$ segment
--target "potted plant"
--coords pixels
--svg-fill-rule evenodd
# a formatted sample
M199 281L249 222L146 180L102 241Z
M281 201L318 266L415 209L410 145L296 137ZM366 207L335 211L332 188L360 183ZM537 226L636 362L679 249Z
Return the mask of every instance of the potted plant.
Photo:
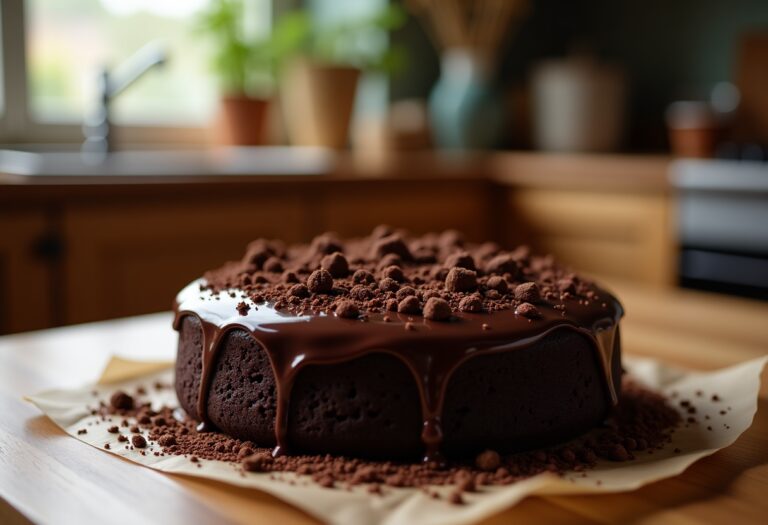
M339 149L347 146L350 124L359 78L362 70L391 71L402 62L402 55L399 49L382 46L371 46L371 33L391 30L403 24L405 15L398 7L390 5L372 16L323 27L313 23L309 14L302 10L287 13L278 20L271 40L273 56L280 57L280 97L287 130L292 144L329 147Z
M269 99L273 86L273 59L268 39L250 34L244 26L246 0L214 0L199 17L198 30L212 42L212 67L218 76L222 93L219 113L215 129L215 141L220 144L235 145L258 145L264 143Z

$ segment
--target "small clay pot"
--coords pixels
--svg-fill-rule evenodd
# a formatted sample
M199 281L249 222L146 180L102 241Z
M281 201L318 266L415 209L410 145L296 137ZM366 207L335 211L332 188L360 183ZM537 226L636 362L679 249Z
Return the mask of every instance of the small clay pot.
M264 145L266 136L266 124L269 105L269 100L248 97L244 95L229 95L221 97L219 116L215 131L215 143L222 145L236 145L249 146Z

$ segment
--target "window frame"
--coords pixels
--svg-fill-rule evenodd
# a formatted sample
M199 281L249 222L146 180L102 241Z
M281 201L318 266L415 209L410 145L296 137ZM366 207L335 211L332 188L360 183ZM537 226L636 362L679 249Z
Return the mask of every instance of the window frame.
M0 7L0 48L2 55L3 106L0 116L0 144L80 144L84 138L81 124L51 123L36 122L30 112L27 67L25 0L2 0ZM208 126L138 126L114 125L114 131L118 139L118 145L135 145L148 146L168 144L193 145L207 142L210 134Z

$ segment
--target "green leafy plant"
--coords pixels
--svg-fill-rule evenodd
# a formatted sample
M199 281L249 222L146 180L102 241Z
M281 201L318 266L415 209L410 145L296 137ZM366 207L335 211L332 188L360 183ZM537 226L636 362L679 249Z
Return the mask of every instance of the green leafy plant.
M401 68L405 61L405 54L402 48L390 46L383 40L383 33L399 28L406 21L406 14L398 5L390 4L378 12L369 16L324 26L313 24L310 16L305 10L297 10L285 14L277 22L271 40L275 56L279 58L280 62L290 56L300 54L326 63L353 66L361 69L374 70L391 73Z
M270 89L274 81L270 40L249 35L244 26L245 12L244 0L217 0L210 3L209 7L198 16L197 31L211 41L213 50L212 67L219 77L223 90L230 94L262 95Z
M199 17L197 28L199 32L211 40L213 48L212 67L219 77L224 91L230 93L254 95L266 93L273 87L277 72L285 61L294 56L301 55L326 63L350 66L389 73L399 70L405 64L405 54L401 48L388 46L382 39L382 33L396 29L404 23L406 18L405 12L398 5L389 5L373 15L322 27L315 23L309 13L302 8L285 13L277 20L269 38L259 38L248 35L243 25L245 17L245 0L215 0Z

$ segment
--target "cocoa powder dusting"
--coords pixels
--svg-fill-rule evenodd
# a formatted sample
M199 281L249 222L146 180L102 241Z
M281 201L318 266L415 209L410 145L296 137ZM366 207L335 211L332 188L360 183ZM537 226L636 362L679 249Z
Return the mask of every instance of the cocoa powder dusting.
M625 378L622 390L621 401L605 424L582 437L556 447L506 455L490 450L483 451L474 458L463 460L449 460L443 465L422 462L406 463L367 460L326 455L289 455L273 457L270 448L259 447L257 443L235 439L218 432L197 432L197 422L186 416L179 420L174 414L174 407L163 407L155 411L146 403L134 402L134 408L128 411L103 404L98 411L103 417L115 414L136 419L148 419L149 423L129 440L136 449L155 451L156 456L184 456L201 468L200 459L223 461L239 464L242 471L279 474L288 472L306 476L321 486L330 488L365 484L369 493L382 494L381 487L425 487L434 485L455 487L446 497L449 502L458 504L464 501L462 493L476 491L487 485L507 485L543 472L550 472L561 475L567 472L582 472L595 466L598 460L621 462L633 460L640 453L651 453L662 448L671 441L672 434L681 421L681 415L660 395ZM118 435L116 442L129 441L122 435ZM691 406L691 402L686 400L685 407Z

